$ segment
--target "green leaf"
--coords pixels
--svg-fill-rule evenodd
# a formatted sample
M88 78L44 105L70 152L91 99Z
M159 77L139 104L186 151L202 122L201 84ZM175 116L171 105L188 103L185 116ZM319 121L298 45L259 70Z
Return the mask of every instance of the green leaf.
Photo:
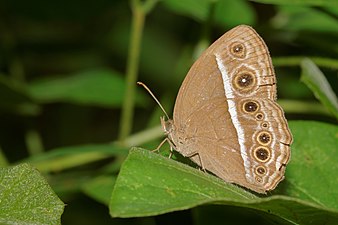
M181 210L186 209L221 198L230 200L245 201L251 201L259 198L254 195L234 185L226 183L212 175L205 173L181 163L143 149L133 148L122 167L113 192L110 204L110 212L112 216L129 217L154 215L176 210Z
M108 107L116 107L121 105L124 95L125 87L125 83L123 79L123 76L115 72L108 70L94 70L63 77L57 77L37 80L30 83L29 86L29 91L33 98L42 103L62 102ZM136 101L139 105L140 102L146 102L145 94L140 92L136 97Z
M105 175L104 176L100 176L95 178L88 182L87 182L83 185L82 189L87 195L100 202L104 204L109 205L109 203L111 195L115 182L116 177Z
M316 97L338 120L338 102L337 97L326 79L324 75L316 65L309 59L304 59L301 63L302 72L301 79L312 91Z
M0 223L3 224L37 225L54 225L61 224L60 218L64 208L64 204L51 189L46 181L37 170L31 167L27 164L23 164L10 168L0 168Z
M250 0L252 1L262 3L270 4L289 5L300 5L317 6L337 6L337 1L335 0Z
M289 123L294 136L295 144L292 148L292 159L287 168L286 180L280 184L277 191L281 195L258 196L232 184L226 183L216 177L175 161L141 149L132 149L128 157L122 167L114 188L110 204L110 214L115 217L129 217L154 215L191 208L199 205L208 203L230 205L251 208L280 217L280 221L288 221L295 224L333 224L338 219L337 190L338 180L334 178L337 170L337 138L338 130L337 126L314 122L299 122ZM303 154L318 153L318 157L312 156L309 164L304 164ZM316 146L309 147L312 141ZM319 169L324 173L318 173ZM320 182L316 182L320 176ZM326 146L320 143L327 143Z
M337 175L338 167L338 126L318 122L304 121L291 122L290 125L294 139L291 151L292 151L291 162L287 167L286 174L287 179L282 184L281 188L285 191L284 194L290 196L303 200L310 201L316 204L338 212L338 179Z

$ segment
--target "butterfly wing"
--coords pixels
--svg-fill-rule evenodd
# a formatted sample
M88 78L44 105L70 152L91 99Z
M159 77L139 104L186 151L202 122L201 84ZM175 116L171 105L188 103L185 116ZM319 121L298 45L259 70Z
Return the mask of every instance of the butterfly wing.
M282 110L276 103L276 80L270 57L266 45L257 33L250 27L241 25L227 32L210 46L192 66L181 86L176 101L174 111L174 130L169 136L175 144L177 151L190 158L202 167L220 177L226 181L236 183L261 193L273 189L283 179L285 167L290 157L290 145L292 141L292 137Z

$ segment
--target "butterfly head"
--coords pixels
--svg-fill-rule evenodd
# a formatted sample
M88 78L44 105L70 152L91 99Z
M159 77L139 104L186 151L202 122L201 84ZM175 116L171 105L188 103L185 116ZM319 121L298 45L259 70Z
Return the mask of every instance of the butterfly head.
M165 134L169 136L171 136L169 135L173 132L174 128L173 124L173 120L169 119L167 121L165 117L161 117L161 124Z

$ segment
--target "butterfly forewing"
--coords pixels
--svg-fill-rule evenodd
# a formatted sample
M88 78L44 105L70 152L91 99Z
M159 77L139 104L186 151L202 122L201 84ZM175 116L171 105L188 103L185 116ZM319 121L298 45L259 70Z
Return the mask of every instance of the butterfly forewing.
M292 141L292 137L282 110L275 101L276 97L276 79L267 48L260 36L251 27L240 25L226 33L209 47L192 66L181 86L176 101L174 111L173 128L169 135L177 151L183 155L190 158L203 168L213 173L226 181L235 183L261 193L273 189L283 179L285 167L290 157L290 145Z

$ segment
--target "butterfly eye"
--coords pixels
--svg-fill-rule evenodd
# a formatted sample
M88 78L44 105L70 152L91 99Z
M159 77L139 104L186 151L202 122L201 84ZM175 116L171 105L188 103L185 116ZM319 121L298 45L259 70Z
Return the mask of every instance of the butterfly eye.
M233 48L233 52L237 54L241 53L242 51L243 53L243 49L244 49L242 45L238 44L239 45L235 45Z
M241 74L237 79L237 84L241 87L246 87L250 86L253 82L254 79L252 75L248 73L243 73L245 74Z
M257 137L257 141L261 144L266 145L270 143L272 138L270 133L266 132L260 132Z
M259 106L256 102L252 101L247 101L249 102L244 103L244 107L243 107L245 112L250 113L254 112L258 110Z
M261 125L261 127L266 129L267 127L268 129L269 125L267 122L263 122Z
M255 158L259 161L264 162L268 161L268 160L270 157L270 153L268 149L264 147L259 147L254 150L254 154Z
M255 178L256 182L261 183L263 181L261 177L257 177Z
M233 86L237 91L242 92L250 92L254 87L255 89L256 80L252 72L247 70L246 68L244 69L235 75L234 79L233 80Z
M266 173L266 169L262 166L258 166L255 171L256 171L256 174L260 175L264 175Z
M246 50L244 45L241 43L235 42L230 45L230 51L231 55L237 58L245 58L246 54Z
M262 113L257 113L256 116L257 121L258 120L262 120L264 116L263 115Z

